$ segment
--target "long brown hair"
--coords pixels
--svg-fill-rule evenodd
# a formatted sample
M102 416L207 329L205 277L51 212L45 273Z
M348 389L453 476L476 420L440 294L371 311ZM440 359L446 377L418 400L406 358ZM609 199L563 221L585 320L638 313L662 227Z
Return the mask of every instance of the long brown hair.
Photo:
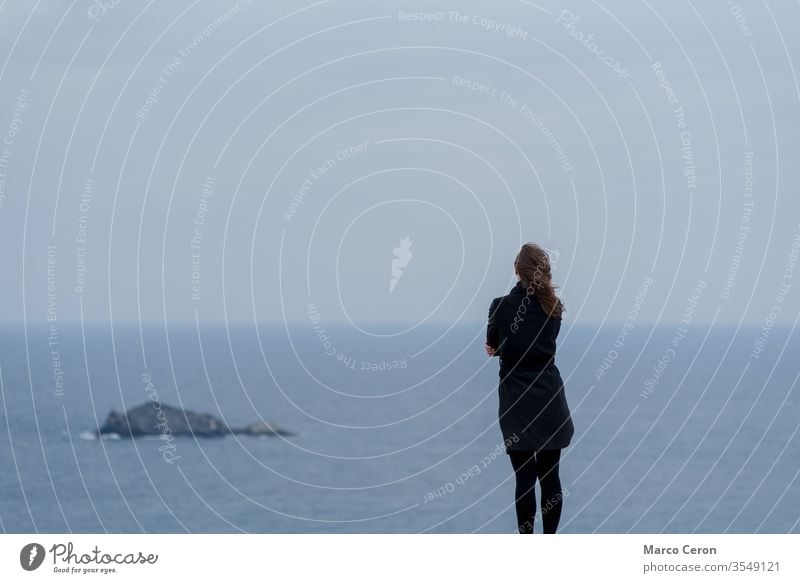
M560 299L556 296L555 287L552 282L551 266L548 254L542 247L535 243L525 243L515 258L515 271L526 288L529 295L534 295L545 313L553 317L561 318L565 308Z

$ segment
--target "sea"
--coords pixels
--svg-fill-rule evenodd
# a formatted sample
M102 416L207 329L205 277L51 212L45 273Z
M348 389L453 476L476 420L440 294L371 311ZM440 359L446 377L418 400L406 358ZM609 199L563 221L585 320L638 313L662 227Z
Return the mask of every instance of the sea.
M0 530L13 533L515 533L514 480L497 421L498 361L484 354L484 326L477 324L407 326L389 323L364 331L349 326L255 325L27 323L0 326L0 465ZM800 391L798 385L800 342L790 327L716 326L638 323L634 326L572 324L563 322L555 361L562 375L575 429L574 441L561 453L562 510L560 533L800 533ZM292 432L290 436L258 437L241 435L213 438L159 434L131 439L112 435L98 440L93 433L111 410L121 411L144 403L212 414L234 427L265 419Z

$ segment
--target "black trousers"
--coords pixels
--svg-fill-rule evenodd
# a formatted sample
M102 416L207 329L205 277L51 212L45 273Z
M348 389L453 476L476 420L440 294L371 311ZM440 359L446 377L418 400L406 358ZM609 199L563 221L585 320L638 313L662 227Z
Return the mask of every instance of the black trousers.
M535 486L538 478L541 490L541 510L543 529L544 534L552 534L556 532L560 519L563 499L559 474L560 449L553 450L527 451L510 451L509 456L516 478L515 501L518 529L521 534L532 534L536 509L536 501Z

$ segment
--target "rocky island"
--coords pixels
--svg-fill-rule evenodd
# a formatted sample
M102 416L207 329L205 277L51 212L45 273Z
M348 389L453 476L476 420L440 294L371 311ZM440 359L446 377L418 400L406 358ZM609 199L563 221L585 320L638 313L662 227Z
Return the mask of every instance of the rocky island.
M97 436L115 434L121 437L132 437L152 435L178 436L183 435L192 435L200 437L221 437L234 434L257 436L290 436L295 434L267 421L257 421L246 426L233 429L211 414L198 413L154 402L136 406L124 412L111 410L102 426L94 432Z

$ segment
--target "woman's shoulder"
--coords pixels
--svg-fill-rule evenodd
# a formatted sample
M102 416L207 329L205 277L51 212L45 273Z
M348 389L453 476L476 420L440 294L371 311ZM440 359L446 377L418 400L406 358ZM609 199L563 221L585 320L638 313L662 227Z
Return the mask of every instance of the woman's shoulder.
M561 325L562 315L554 313L549 315L547 314L537 298L533 295L527 294L524 289L517 286L508 293L502 296L497 297L492 300L489 311L491 315L498 312L511 310L528 312L530 310L539 315L543 319L556 322Z
M496 307L502 303L502 302L509 296L505 295L503 296L499 296L492 299L490 306L492 307Z
M504 295L496 297L492 301L491 305L494 306L499 305L506 302L511 299L520 299L525 295L524 290L521 286L517 285Z
M490 308L490 312L494 312L508 305L513 298L513 294L507 294L505 295L496 297L491 301Z

